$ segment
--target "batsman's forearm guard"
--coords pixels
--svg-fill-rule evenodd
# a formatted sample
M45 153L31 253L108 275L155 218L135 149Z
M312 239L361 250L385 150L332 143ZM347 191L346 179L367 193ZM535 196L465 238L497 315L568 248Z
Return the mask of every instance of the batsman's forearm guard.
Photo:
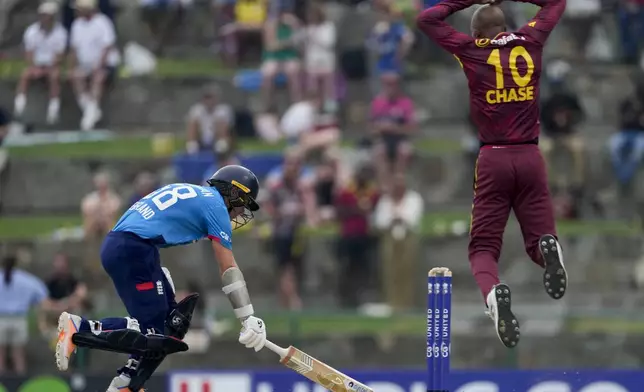
M222 290L227 296L234 310L235 315L238 319L243 320L253 315L254 311L242 272L237 267L233 267L226 270L222 275L222 282L223 286Z

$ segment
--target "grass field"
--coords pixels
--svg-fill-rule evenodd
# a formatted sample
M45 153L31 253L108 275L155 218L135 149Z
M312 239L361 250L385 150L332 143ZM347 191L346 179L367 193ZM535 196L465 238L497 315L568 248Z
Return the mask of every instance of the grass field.
M224 67L222 63L215 58L211 59L158 59L156 72L149 76L163 79L201 77L231 77L235 71ZM5 79L17 79L27 64L21 59L2 59L0 62L0 78ZM122 69L120 77L125 79L129 76Z
M81 225L81 217L77 215L64 215L60 216L34 216L0 217L0 239L7 240L29 240L35 237L47 235L60 228L71 228ZM609 236L626 237L641 235L643 232L640 226L618 221L559 221L557 226L559 234L563 235L578 236L600 234ZM439 237L447 235L451 235L455 226L464 234L467 229L469 220L469 211L434 211L426 214L423 219L422 226L422 231L425 236L432 237ZM335 234L336 226L328 226L323 228L312 230L311 234L322 236Z
M161 149L155 149L155 138L157 142L166 135L159 136L128 137L120 137L104 141L91 141L72 143L55 143L30 146L18 146L8 148L11 156L17 158L94 158L98 157L107 158L140 159L168 156L184 151L185 145L185 139L181 136L167 135L168 146ZM419 141L415 144L420 153L429 155L452 154L460 152L461 148L459 141L439 139L425 139ZM241 153L280 153L286 148L286 143L268 144L258 139L244 139L239 141L239 149ZM345 141L344 146L349 147L353 144Z

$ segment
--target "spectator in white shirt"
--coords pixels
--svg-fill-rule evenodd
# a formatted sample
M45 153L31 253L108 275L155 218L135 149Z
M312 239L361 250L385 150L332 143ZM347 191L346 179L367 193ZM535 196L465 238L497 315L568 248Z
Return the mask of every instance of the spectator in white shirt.
M219 95L216 88L210 87L204 91L200 101L190 109L187 120L187 140L186 149L189 154L194 154L203 151L215 151L219 155L227 155L230 151L232 147L231 142L231 128L233 120L233 112L230 106L219 102Z
M81 123L81 130L91 130L102 117L100 103L106 82L113 75L120 60L118 51L116 47L116 37L114 25L105 15L97 11L97 5L96 0L77 0L75 5L78 16L73 22L71 30L70 66L72 82L78 103L83 112L83 117Z
M60 63L67 44L67 33L63 26L55 21L59 10L58 4L54 2L45 2L38 7L39 21L29 26L24 34L25 55L28 66L23 72L18 84L14 105L15 116L21 116L26 108L28 87L31 81L46 78L49 85L49 94L50 98L47 113L47 123L52 124L58 120L60 105Z
M18 374L24 374L27 370L25 347L29 337L28 314L32 307L48 304L48 292L46 286L40 279L25 271L16 268L17 260L14 256L4 257L0 274L0 330L0 375L4 375L7 370L5 361L8 349L11 348L11 357L14 371Z
M335 108L335 78L336 58L335 54L336 36L336 28L332 21L327 20L322 6L318 4L313 4L310 9L309 14L309 22L306 28L306 43L304 56L305 60L305 67L308 78L308 87L310 91L317 93L321 90L320 96L325 104Z
M396 311L406 310L413 306L415 295L413 281L419 254L418 250L421 225L424 207L422 198L418 192L407 189L405 174L396 174L393 181L393 185L389 193L384 195L377 204L374 219L375 227L381 232L381 249L382 277L386 302Z

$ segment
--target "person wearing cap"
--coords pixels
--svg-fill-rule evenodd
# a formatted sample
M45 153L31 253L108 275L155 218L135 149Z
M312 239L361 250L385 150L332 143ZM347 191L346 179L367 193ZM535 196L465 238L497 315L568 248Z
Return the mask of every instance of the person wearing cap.
M67 32L60 23L55 21L59 10L57 2L45 2L38 7L39 20L28 27L24 34L24 41L25 55L28 66L23 72L18 84L14 105L15 116L21 116L26 108L28 87L31 81L45 78L48 82L50 99L47 111L47 123L54 124L58 118L60 107L60 65L67 43Z
M81 130L91 130L102 117L100 106L105 84L109 76L113 75L120 61L119 53L116 47L116 36L114 24L108 17L97 11L97 0L76 0L75 6L78 17L74 20L71 30L69 68L71 72L71 80L78 103L83 112L81 123Z

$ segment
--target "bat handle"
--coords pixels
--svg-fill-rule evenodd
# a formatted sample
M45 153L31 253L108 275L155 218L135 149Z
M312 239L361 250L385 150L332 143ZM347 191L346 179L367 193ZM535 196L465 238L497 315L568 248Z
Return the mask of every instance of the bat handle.
M271 351L279 355L280 359L284 359L288 354L288 350L279 346L268 340L267 340L265 344L265 347L269 349Z

